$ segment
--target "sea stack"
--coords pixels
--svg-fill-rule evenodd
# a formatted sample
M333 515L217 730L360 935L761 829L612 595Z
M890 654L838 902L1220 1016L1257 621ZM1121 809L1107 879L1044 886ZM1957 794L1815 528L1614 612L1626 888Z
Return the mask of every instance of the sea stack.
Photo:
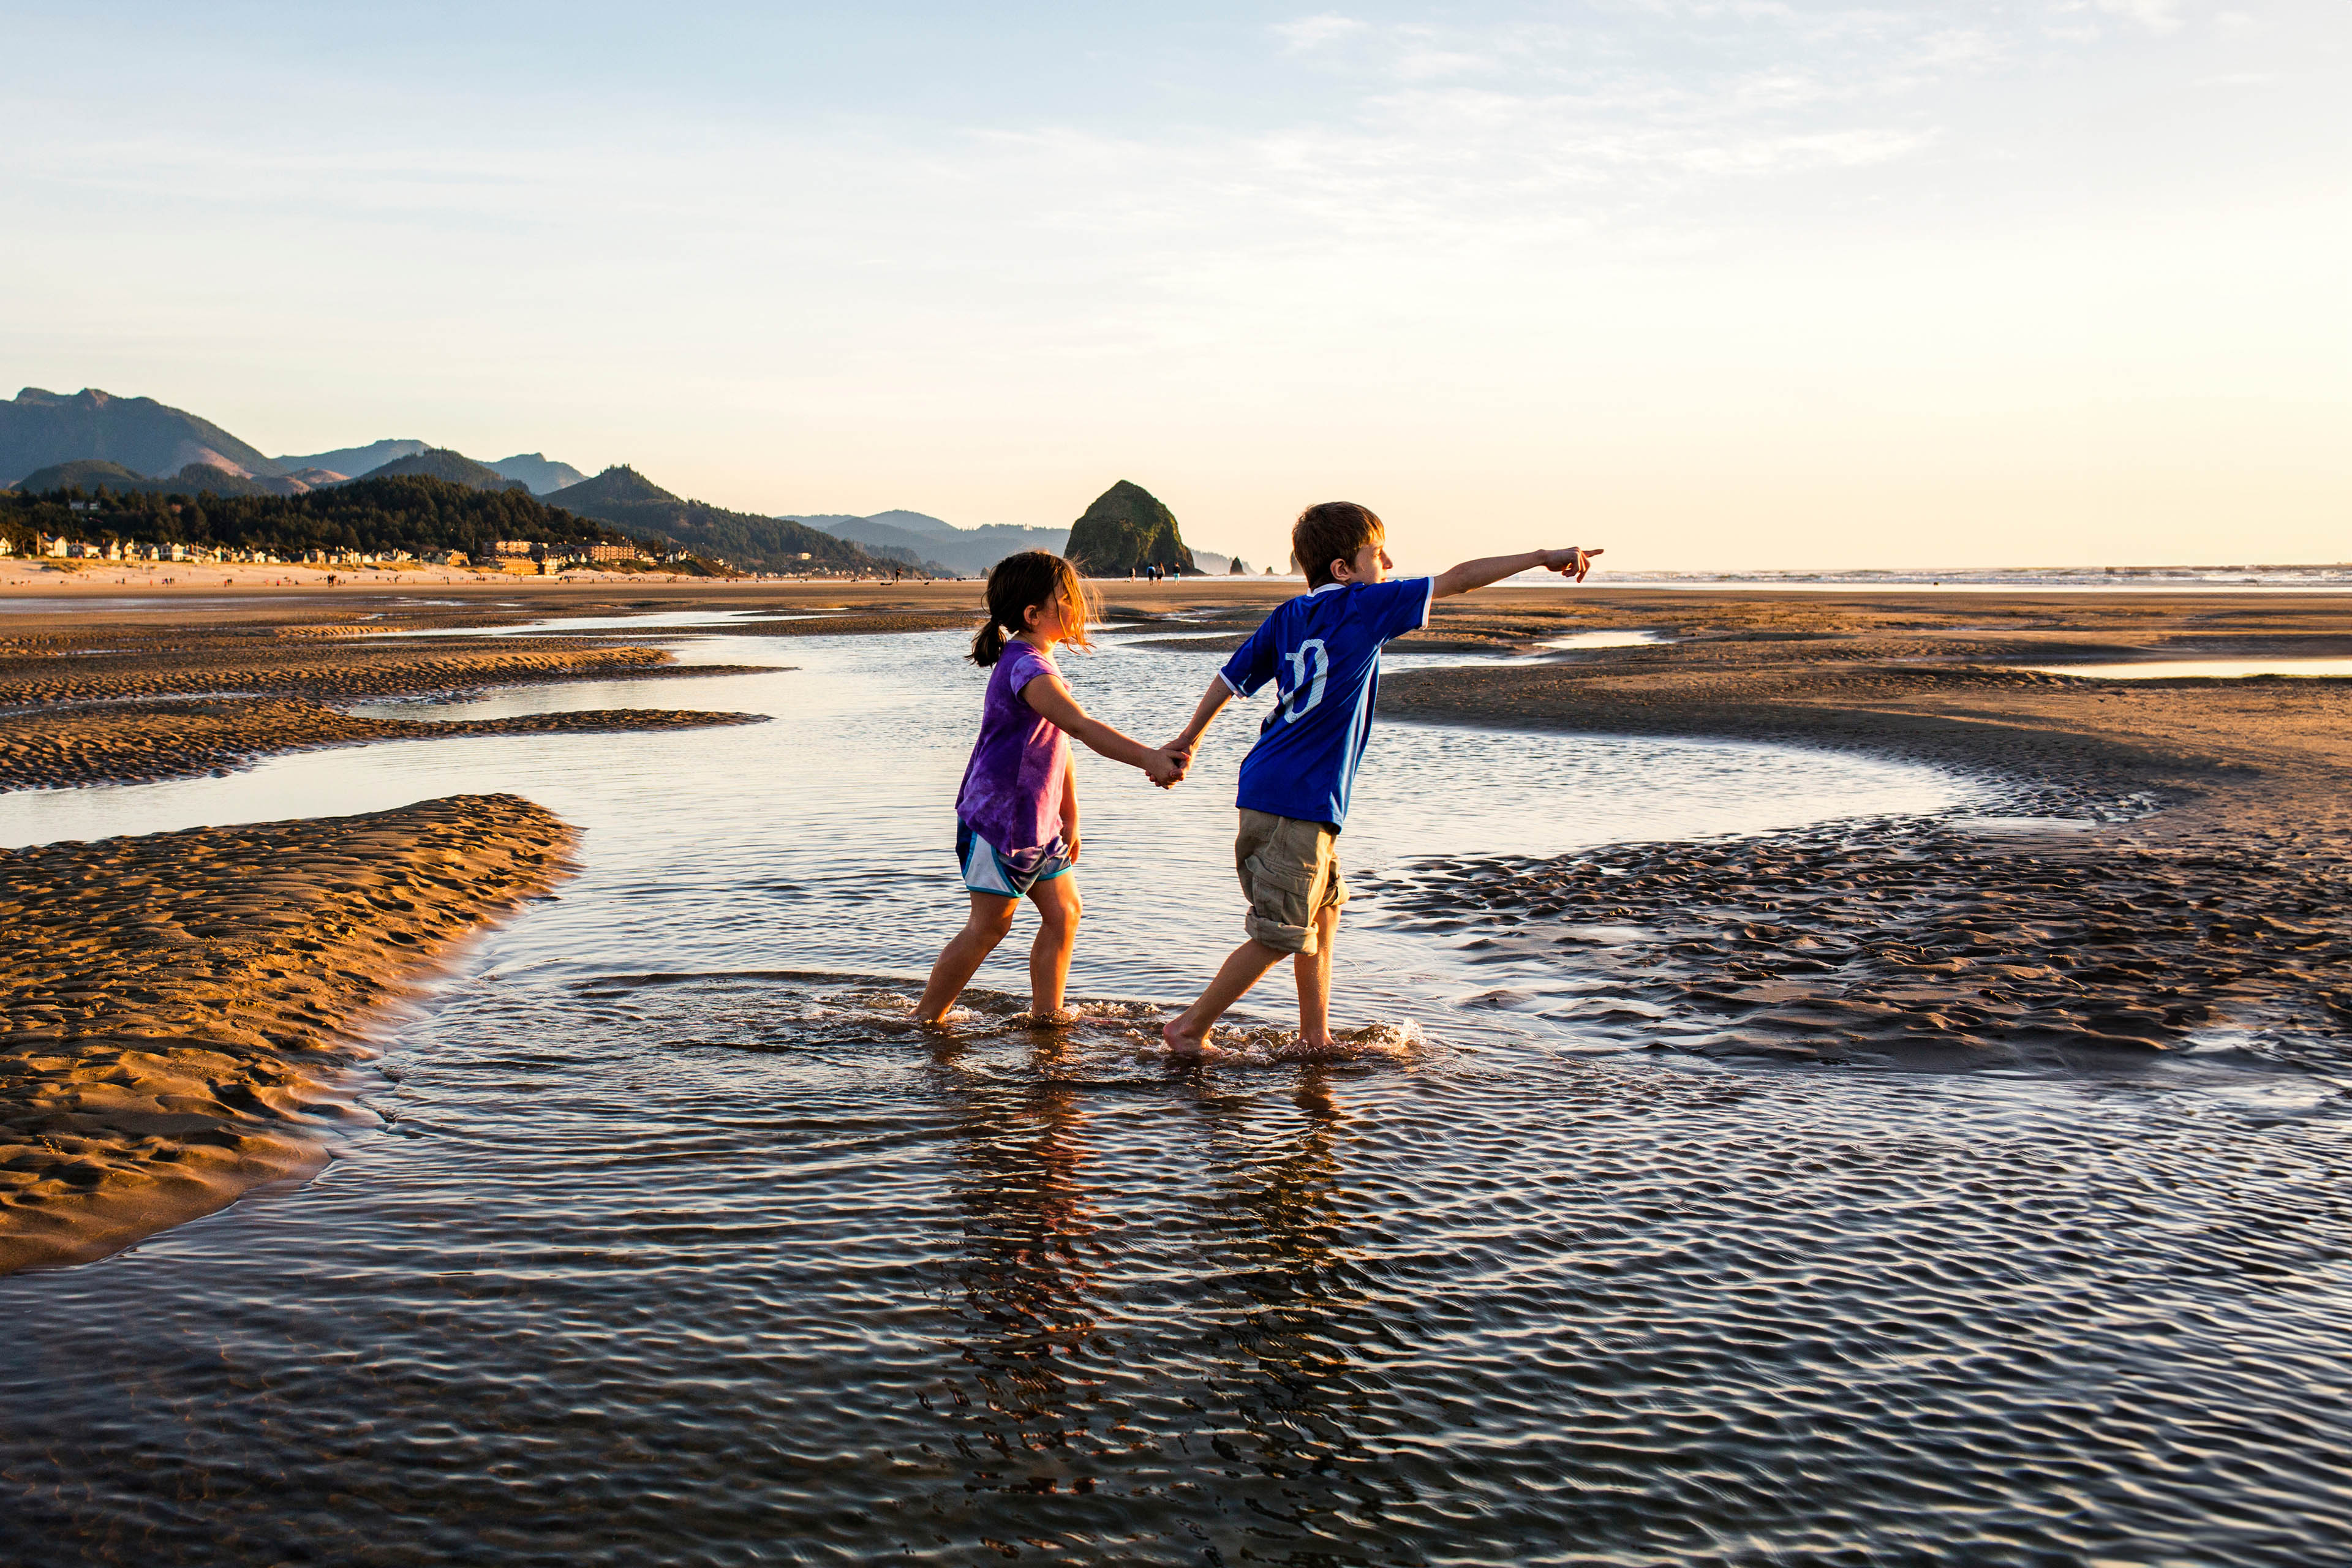
M1187 573L1198 571L1192 552L1183 543L1176 519L1167 507L1141 487L1123 479L1100 495L1072 526L1065 553L1086 572L1094 576L1120 575L1155 564L1178 566Z

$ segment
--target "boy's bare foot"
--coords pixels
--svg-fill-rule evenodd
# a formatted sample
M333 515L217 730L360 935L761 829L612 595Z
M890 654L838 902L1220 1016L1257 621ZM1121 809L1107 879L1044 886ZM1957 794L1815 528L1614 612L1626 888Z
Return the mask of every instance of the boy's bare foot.
M1181 1017L1163 1024L1162 1030L1163 1040L1171 1054L1185 1055L1198 1055L1206 1044L1205 1031L1197 1036L1189 1034L1179 1028Z

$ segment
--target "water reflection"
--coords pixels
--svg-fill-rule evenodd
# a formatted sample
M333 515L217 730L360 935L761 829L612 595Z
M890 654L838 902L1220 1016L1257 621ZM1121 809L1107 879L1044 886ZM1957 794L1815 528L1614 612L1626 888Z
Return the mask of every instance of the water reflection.
M1255 1504L1310 1537L1329 1533L1325 1515L1357 1517L1378 1507L1378 1489L1349 1485L1352 1472L1372 1457L1361 1426L1370 1411L1355 1361L1358 1346L1395 1334L1375 1324L1348 1240L1349 1222L1340 1202L1344 1121L1328 1068L1302 1068L1289 1096L1299 1120L1273 1146L1246 1152L1235 1147L1265 1136L1252 1120L1215 1107L1217 1140L1230 1146L1213 1201L1220 1215L1223 1291L1243 1303L1218 1342L1227 1352L1228 1374L1210 1381L1234 1413L1245 1444L1218 1445L1223 1458L1249 1464L1279 1489Z
M975 1485L1047 1490L1065 1485L1090 1490L1092 1477L1073 1472L1074 1443L1088 1435L1086 1413L1102 1376L1087 1363L1116 1353L1098 1339L1098 1267L1108 1252L1097 1200L1087 1185L1086 1114L1081 1092L1058 1080L1068 1053L1048 1037L1036 1047L1033 1076L1026 1083L969 1085L950 1070L942 1086L951 1103L957 1159L950 1188L962 1216L963 1250L954 1271L963 1325L959 1352L970 1382L950 1382L949 1397L974 1429L953 1439ZM934 1064L952 1070L968 1047L951 1041L934 1047Z

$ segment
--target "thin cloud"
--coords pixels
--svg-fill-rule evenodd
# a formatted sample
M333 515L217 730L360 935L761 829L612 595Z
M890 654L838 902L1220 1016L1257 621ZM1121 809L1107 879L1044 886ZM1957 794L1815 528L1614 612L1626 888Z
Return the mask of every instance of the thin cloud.
M2099 13L2122 18L2155 33L2167 34L2180 30L2186 24L2179 0L2091 0L2092 6ZM2082 9L2079 5L2065 9Z
M1367 24L1358 19L1337 14L1326 13L1276 25L1272 30L1285 44L1289 52L1301 53L1314 50L1344 38L1359 35L1367 30Z

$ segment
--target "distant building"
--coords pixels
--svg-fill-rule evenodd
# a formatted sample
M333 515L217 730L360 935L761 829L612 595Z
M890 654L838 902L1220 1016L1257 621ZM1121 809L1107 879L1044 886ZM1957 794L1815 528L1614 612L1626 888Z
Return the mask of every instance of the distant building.
M586 556L592 562L635 560L642 558L642 552L634 544L596 542L587 546Z

